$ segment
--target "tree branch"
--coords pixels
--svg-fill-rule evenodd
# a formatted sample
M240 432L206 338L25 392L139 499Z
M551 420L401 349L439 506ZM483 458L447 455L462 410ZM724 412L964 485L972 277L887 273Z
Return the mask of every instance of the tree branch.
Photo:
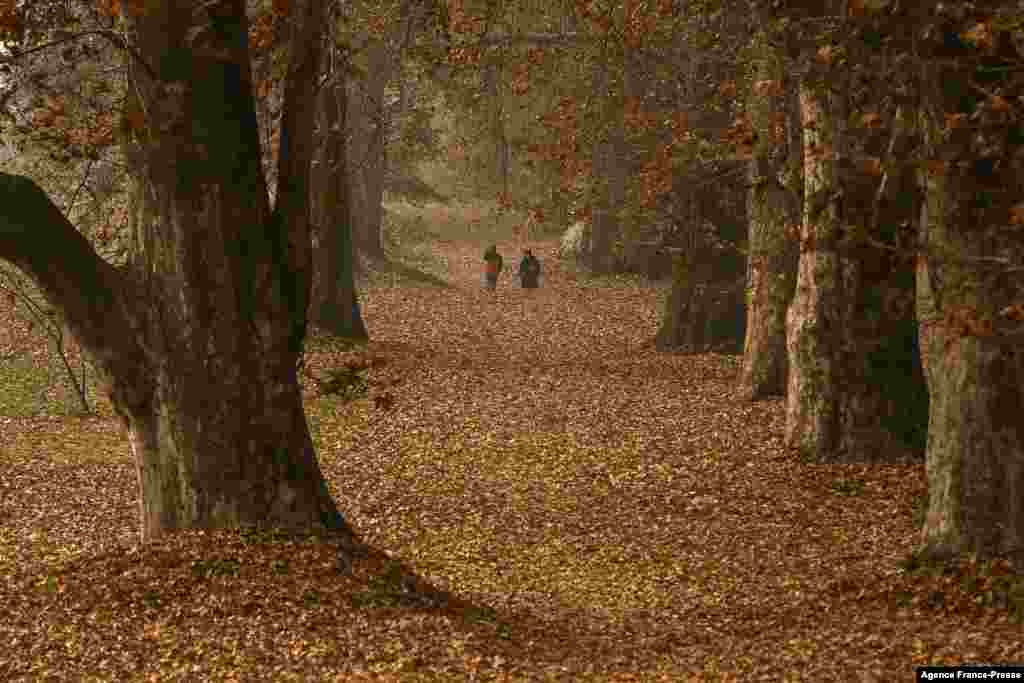
M112 392L112 398L118 407L139 405L145 401L152 381L144 353L132 329L130 303L123 293L127 283L121 274L98 256L89 243L67 220L36 182L21 176L0 172L0 258L9 261L34 281L49 304L60 312L72 334L89 352Z

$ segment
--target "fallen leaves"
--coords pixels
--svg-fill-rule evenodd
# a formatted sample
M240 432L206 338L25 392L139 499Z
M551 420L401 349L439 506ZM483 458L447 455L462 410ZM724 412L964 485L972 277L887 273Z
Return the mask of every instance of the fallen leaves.
M309 381L307 406L325 474L345 515L370 545L360 551L328 538L268 532L189 532L137 547L134 467L116 421L0 417L0 601L1 677L7 680L473 680L522 681L847 680L853 667L865 681L906 678L915 664L962 662L966 655L1000 663L1024 660L1024 638L1015 620L1024 610L1017 577L1008 564L962 562L943 569L899 564L918 541L914 510L926 490L920 465L816 465L804 463L782 446L782 402L743 403L734 397L737 357L654 353L649 345L666 292L636 280L579 277L550 257L550 244L498 245L505 255L527 245L544 258L544 287L530 292L512 288L506 276L495 293L479 289L479 246L454 243L436 249L452 289L375 280L362 301L373 342L356 346L316 339L306 364L322 380L330 368L355 367L369 389L364 397L318 396Z

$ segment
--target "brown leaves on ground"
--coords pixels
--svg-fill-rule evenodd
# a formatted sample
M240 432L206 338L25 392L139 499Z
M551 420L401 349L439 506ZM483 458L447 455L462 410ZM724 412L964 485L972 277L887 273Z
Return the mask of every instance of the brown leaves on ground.
M370 389L356 400L308 392L308 410L326 474L343 511L371 547L353 551L332 540L253 531L179 534L142 548L135 547L135 479L126 444L114 420L30 420L0 417L0 602L1 676L5 680L633 680L908 681L916 664L1024 661L1022 583L1007 563L963 563L919 569L900 563L916 545L924 484L922 466L806 465L783 448L781 402L743 403L734 397L737 357L660 354L650 348L664 291L629 279L579 279L551 258L553 245L535 243L546 273L540 290L513 289L507 271L495 293L480 288L480 246L446 243L442 252L453 288L374 285L362 303L374 342L356 348L317 339L307 363L311 373L344 366L360 368ZM509 266L517 260L512 244L500 244Z

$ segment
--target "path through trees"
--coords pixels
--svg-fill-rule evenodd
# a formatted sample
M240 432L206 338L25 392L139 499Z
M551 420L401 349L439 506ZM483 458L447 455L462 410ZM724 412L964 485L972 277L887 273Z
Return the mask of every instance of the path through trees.
M428 678L543 680L550 675L594 680L838 679L852 667L877 681L911 673L914 663L961 658L968 649L982 661L1024 660L1024 640L1005 608L986 601L997 582L982 575L984 564L964 563L946 572L897 572L898 562L917 544L925 476L920 465L809 465L782 447L784 415L781 400L735 400L739 357L658 353L650 346L664 294L636 280L579 278L552 259L555 243L531 243L546 272L541 290L511 288L506 275L495 293L480 288L482 244L435 244L435 254L446 262L450 287L388 285L385 278L364 290L364 313L375 335L366 349L333 355L310 351L310 367L329 366L352 352L383 360L369 378L388 387L396 401L389 408L307 392L306 403L321 467L345 519L373 546L405 562L424 577L477 605L460 616L405 597L386 572L366 585L356 584L319 546L246 545L175 537L153 542L148 552L98 554L99 549L138 541L124 526L132 518L136 493L124 440L113 434L118 424L100 420L50 431L24 421L0 418L0 597L10 616L0 622L0 640L14 643L19 662L37 661L51 673L96 670L99 661L117 678L143 677L202 644L189 675L214 680L227 672L316 672L321 679L356 673L412 670ZM54 644L78 633L88 645L75 652ZM498 243L511 264L523 244ZM0 673L15 665L0 653Z

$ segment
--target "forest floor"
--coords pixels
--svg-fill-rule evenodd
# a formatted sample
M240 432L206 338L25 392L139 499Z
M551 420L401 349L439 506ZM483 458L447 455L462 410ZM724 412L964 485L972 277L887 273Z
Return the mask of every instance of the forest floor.
M311 340L306 372L315 375L345 364L370 365L366 397L320 396L309 386L307 407L322 463L342 512L374 550L347 564L330 540L235 532L181 534L138 547L136 481L124 432L106 408L88 418L17 414L10 397L17 383L7 377L0 424L0 680L217 681L295 680L470 681L911 681L915 666L931 663L1024 663L1024 586L1006 562L965 562L918 568L904 562L917 543L925 487L923 465L823 465L804 462L783 446L783 404L778 400L747 404L734 397L739 357L658 353L651 347L665 290L637 278L591 278L557 263L552 242L530 242L545 264L541 290L521 291L505 273L496 293L480 289L480 242L435 243L426 256L434 276L410 279L400 270L372 276L361 297L373 342L353 348L319 336ZM32 332L2 308L0 358L29 352ZM499 242L507 266L514 267L522 243Z

